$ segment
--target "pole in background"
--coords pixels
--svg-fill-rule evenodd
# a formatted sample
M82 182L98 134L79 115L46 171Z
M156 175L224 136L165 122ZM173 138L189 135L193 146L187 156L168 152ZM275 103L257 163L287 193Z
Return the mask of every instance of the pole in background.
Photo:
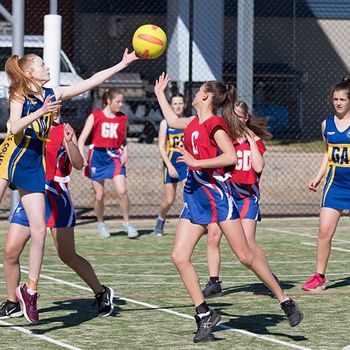
M12 55L16 55L23 56L24 54L24 13L25 9L24 4L24 0L13 0L12 3ZM11 191L11 200L10 214L11 216L16 207L19 200L19 194L17 190L15 191Z
M254 57L253 53L254 45L254 0L238 0L237 11L237 85L237 94L238 98L244 100L247 104L250 111L252 111L253 103L253 69Z
M193 16L194 0L190 0L189 3L189 66L188 75L189 73L188 80L188 95L187 100L189 101L188 106L188 115L192 115L192 104L191 106L192 99L193 71L193 31L194 27L193 22Z
M44 86L51 87L55 87L60 85L60 62L61 40L61 29L62 19L60 15L54 15L50 14L44 16L44 56L43 58L45 63L50 69L50 81Z
M58 0L50 0L50 14L53 15L57 15L58 13Z

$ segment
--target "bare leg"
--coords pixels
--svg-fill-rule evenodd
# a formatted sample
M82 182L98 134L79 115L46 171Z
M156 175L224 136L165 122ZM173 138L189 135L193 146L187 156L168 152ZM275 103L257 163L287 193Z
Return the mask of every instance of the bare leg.
M161 218L165 219L168 213L176 198L176 192L177 184L175 183L167 183L165 184L164 185L164 193L162 201L160 207L160 214Z
M331 245L332 239L335 233L338 222L342 211L330 208L322 207L320 211L320 222L318 238L317 245L317 257L316 272L321 274L325 274L331 249Z
M68 266L77 273L78 276L87 283L88 286L92 289L95 294L102 292L103 288L96 275L92 267L89 262L82 257L76 253L75 247L74 230L73 226L68 228L55 228L51 229L51 231L55 244L58 254L61 260Z
M16 224L10 224L5 244L4 251L4 276L6 284L7 292L7 299L14 302L17 302L17 297L15 291L20 282L20 276L21 276L19 259L22 252L26 244L30 237L30 232L29 228Z
M256 231L257 221L250 219L242 219L241 221L248 243L254 254L259 256L261 260L263 260L265 264L269 265L268 264L268 261L265 253L261 247L257 244L256 239Z
M113 178L113 182L117 193L117 196L122 213L123 219L123 224L127 224L129 220L129 200L126 188L126 179L124 175L118 175Z
M30 288L35 290L38 282L43 258L46 234L45 206L44 193L36 193L28 192L22 189L19 189L20 197L29 222L31 235L31 242L29 256L29 272L28 276L29 280L33 281L33 285L27 286Z
M216 223L208 225L207 246L207 255L208 269L209 277L218 277L220 272L220 264L221 260L220 251L220 243L222 235L220 227Z
M257 255L254 255L253 252L249 246L244 233L243 228L241 224L240 219L231 220L220 222L219 225L225 236L232 250L238 258L242 264L243 264L253 271L257 276L275 295L280 302L285 300L287 297L284 293L275 279L272 274L268 265L263 259Z
M9 183L8 181L4 179L0 179L0 203L1 203L3 196L7 188Z
M204 231L204 226L192 223L186 219L180 219L177 227L175 240L172 255L172 259L178 271L186 289L189 293L196 307L204 302L203 294L199 282L198 275L191 261L191 257L194 249L197 243Z
M93 187L95 194L95 202L94 204L95 208L95 212L97 219L98 223L103 223L104 221L104 181L92 181Z

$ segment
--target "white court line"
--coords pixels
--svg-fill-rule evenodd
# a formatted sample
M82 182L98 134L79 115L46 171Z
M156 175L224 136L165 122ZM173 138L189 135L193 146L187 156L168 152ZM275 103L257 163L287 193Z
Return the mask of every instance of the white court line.
M257 334L244 330L238 329L224 325L219 324L217 327L239 333L271 342L287 346L287 347L302 350L312 350L309 348L293 344L283 341L266 336L261 335ZM119 299L130 303L139 305L153 309L156 311L159 311L175 315L180 317L189 319L193 320L193 316L192 316L167 309L164 309L158 306L143 302L131 299L118 296ZM78 289L85 290L91 292L90 288L73 283L41 274L40 277L46 279L56 282L60 284L64 284ZM29 272L21 268L22 271L26 273ZM3 266L1 263L0 265L2 268Z
M294 264L302 264L314 263L314 260L292 261L275 261L269 260L270 265L271 264L289 264L287 265ZM159 262L155 263L117 263L118 267L121 266L126 266L130 267L139 266L159 266ZM220 266L224 266L241 265L241 263L237 261L234 257L232 262L222 262ZM61 264L51 264L48 266L53 267L64 267L67 265ZM349 263L350 261L350 260L342 260L340 261L334 261L332 262L339 263ZM111 264L110 263L106 264L102 264L98 263L97 265L98 267L111 266ZM207 266L207 262L195 262L195 265L203 265ZM175 266L173 265L175 264L171 263L162 262L162 266L168 265L169 266ZM43 265L43 269L44 269L46 265Z
M82 349L65 343L46 336L40 334L36 334L29 330L23 327L17 326L11 323L4 321L0 320L0 324L10 327L10 328L29 335L40 339L59 346L67 349L74 350L82 350Z
M350 250L348 249L341 248L335 247L334 248L332 245L331 250L335 250L345 252L350 252ZM314 246L316 246L316 243L302 242L303 245ZM329 275L328 273L327 275Z
M283 233L293 235L305 237L317 238L317 233L315 234L302 233L293 231L283 230L278 229L269 227L264 227L266 230L279 233ZM350 241L348 240L343 240L335 238L332 239L333 242L346 243L350 243Z

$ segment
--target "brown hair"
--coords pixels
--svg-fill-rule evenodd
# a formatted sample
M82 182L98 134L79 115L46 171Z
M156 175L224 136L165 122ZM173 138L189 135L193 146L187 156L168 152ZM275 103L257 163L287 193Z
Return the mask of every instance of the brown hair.
M18 55L14 55L7 59L5 66L5 70L8 76L10 81L9 92L9 97L10 101L21 100L23 96L33 95L37 94L41 92L41 88L39 84L33 79L27 76L25 72L26 70L30 70L34 58L39 57L34 54L28 54L20 58ZM34 84L35 89L30 88Z
M335 91L338 91L343 90L347 91L347 96L350 100L350 76L345 76L341 81L336 84L335 85L332 90L331 92L331 96L333 99L333 95Z
M234 105L236 98L236 91L233 85L226 85L220 82L216 81L209 81L205 83L205 91L212 94L212 107L214 115L221 107L224 120L229 128L230 133L232 138L236 139L244 136L246 129L245 125L241 122L234 112Z
M249 113L249 109L247 104L243 101L236 101L234 104L234 112L237 106L243 109L244 113L248 118L246 122L246 127L253 131L255 135L256 135L261 138L270 139L272 138L272 134L267 130L267 123L266 118L257 118L252 114Z
M123 95L123 93L120 89L114 88L110 88L105 90L102 96L102 108L105 108L107 105L107 101L108 99L111 100L116 96L119 95Z
M186 103L184 95L178 92L174 93L170 98L170 103L172 102L173 98L179 97L183 99L184 103Z

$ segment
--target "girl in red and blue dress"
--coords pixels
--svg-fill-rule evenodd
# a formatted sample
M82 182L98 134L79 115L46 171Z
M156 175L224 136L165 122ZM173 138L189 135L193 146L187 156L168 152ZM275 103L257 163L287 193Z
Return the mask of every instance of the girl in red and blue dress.
M85 175L91 179L95 194L95 210L98 222L97 226L100 238L106 238L111 236L104 222L104 181L107 179L112 179L116 190L123 217L123 226L129 238L136 238L138 233L134 226L129 222L129 200L126 188L126 168L128 160L127 133L127 115L122 112L124 96L120 90L112 88L106 90L103 96L103 109L99 109L92 111L86 121L78 142L80 151L84 156L84 146L87 139L91 133L91 143L89 147L88 160L84 159Z
M113 313L113 290L101 284L89 262L75 252L74 228L76 220L75 213L68 188L72 166L78 170L83 168L83 159L79 151L75 134L69 124L52 124L46 149L46 181L45 186L46 220L47 226L51 231L59 257L65 264L73 269L89 286L94 291L99 311L99 316L105 317ZM4 249L4 274L8 292L7 301L3 303L0 309L0 319L11 317L18 317L22 315L15 291L20 279L20 270L19 257L30 237L30 232L28 219L21 202L19 202L12 216Z
M283 310L287 315L291 326L295 326L302 321L303 315L294 301L286 296L273 276L266 262L258 255L253 253L247 242L240 219L238 210L234 202L229 181L230 174L225 173L224 168L235 165L237 161L237 155L233 146L232 139L239 139L245 134L246 128L233 113L235 98L235 90L233 86L214 81L204 83L196 94L192 104L198 114L189 118L178 118L171 108L166 99L165 92L169 82L169 77L163 73L156 82L154 90L163 113L169 126L178 129L185 129L184 148L177 149L181 154L177 161L185 162L189 167L189 171L184 190L184 207L177 227L172 257L174 263L179 272L180 276L196 307L196 313L197 331L193 340L197 342L212 340L211 332L222 317L209 307L205 301L198 279L198 275L191 261L191 256L196 245L203 234L208 224L217 222L224 234L231 248L240 261L254 272L274 293L278 299ZM222 108L223 118L216 115L218 108Z
M247 241L254 254L258 255L268 264L266 256L263 250L256 242L256 232L257 222L261 220L260 211L260 195L259 184L261 175L265 164L263 156L266 150L264 143L262 138L271 138L271 134L266 130L266 120L254 118L256 117L249 113L247 104L241 100L234 103L234 113L238 119L246 125L246 134L241 138L233 141L238 160L231 174L230 180L232 193L236 206L239 212L240 218ZM221 259L220 254L220 243L222 235L220 228L217 224L210 224L208 227L207 244L207 258L208 264L209 280L203 292L205 298L223 295L219 278L220 263Z
M19 300L23 306L25 316L29 322L36 324L39 320L37 305L37 286L43 257L46 231L44 189L45 191L45 148L54 113L57 113L60 106L60 100L69 99L97 86L110 77L125 68L132 62L138 59L134 52L129 54L126 48L121 62L107 69L97 73L91 77L72 86L60 86L53 89L43 87L50 79L49 69L40 57L34 54L29 54L20 58L16 55L10 57L5 64L5 70L10 81L9 93L10 105L10 132L0 147L0 199L9 182L11 188L17 188L30 225L31 242L29 256L29 266L28 281L17 288L16 292Z
M165 119L160 122L158 137L158 144L159 152L163 161L162 175L164 186L164 195L160 206L160 210L153 233L161 237L164 233L165 218L176 198L177 183L185 181L187 174L187 165L176 161L181 154L176 151L176 147L183 147L184 135L183 130L174 129L168 126ZM184 96L179 93L175 93L170 100L170 104L177 117L182 118L186 106Z

